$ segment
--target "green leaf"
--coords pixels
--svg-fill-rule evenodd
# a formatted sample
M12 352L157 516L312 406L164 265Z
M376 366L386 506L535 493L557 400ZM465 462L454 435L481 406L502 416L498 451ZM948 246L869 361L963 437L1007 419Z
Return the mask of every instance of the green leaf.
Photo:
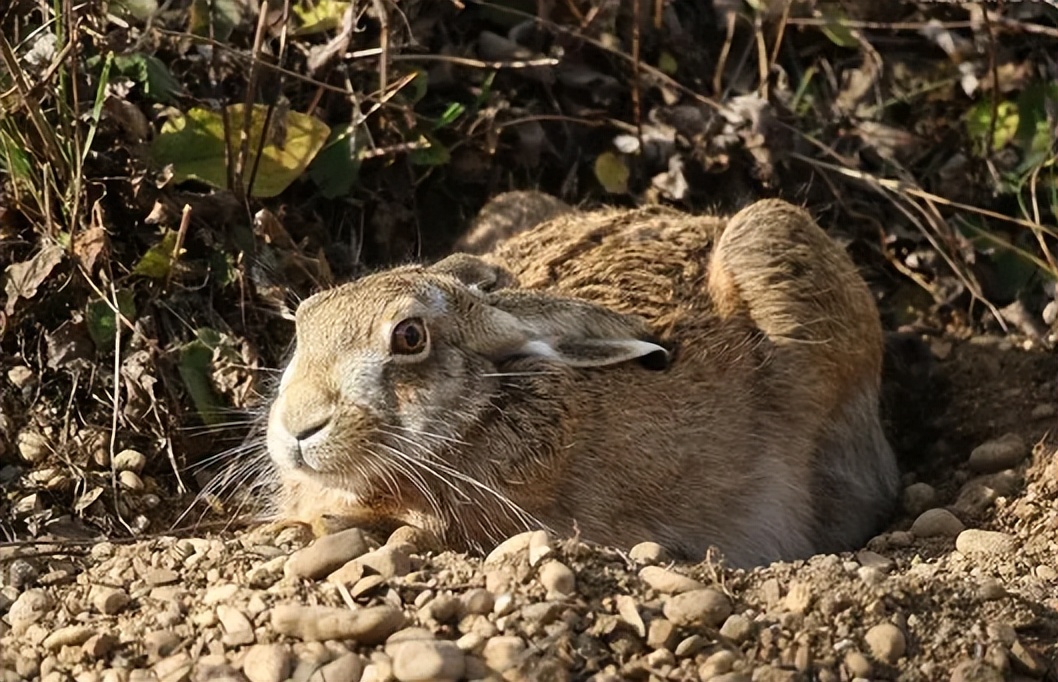
M208 425L219 423L222 418L223 403L214 390L211 379L211 370L214 348L219 344L220 336L213 329L200 329L197 334L197 338L181 347L178 370L197 412L204 423Z
M159 243L151 247L147 252L133 268L132 274L145 276L157 280L163 280L168 276L172 267L173 252L176 245L177 235L176 231L166 231Z
M670 52L664 49L660 54L658 60L658 68L664 73L670 76L674 76L677 75L679 64L677 58Z
M992 101L985 99L973 106L966 114L966 122L967 130L979 150L983 153L987 152L986 148L990 131L992 127L993 110ZM996 119L992 142L992 151L997 151L1003 148L1014 138L1019 126L1019 115L1017 106L1013 102L1007 101L998 102L995 113Z
M450 150L436 139L423 137L420 141L425 143L425 146L414 149L410 152L409 159L414 165L425 166L438 166L446 164L450 161Z
M351 3L345 0L316 0L312 2L303 1L292 8L293 13L297 16L301 26L295 31L293 35L308 35L336 29L341 26L342 20Z
M111 0L110 7L117 10L116 14L130 16L140 21L145 21L151 17L158 9L158 5L157 0Z
M1036 82L1024 89L1019 96L1017 104L1019 119L1015 139L1023 154L1022 162L1017 170L1019 174L1033 170L1055 154L1055 132L1048 115L1048 102L1054 107L1058 102L1058 84L1052 83Z
M189 31L193 34L205 37L211 37L210 26L212 22L212 38L217 41L224 42L229 38L235 26L239 24L242 18L243 6L238 0L193 0L191 7L189 19Z
M825 36L837 46L845 48L858 48L860 43L847 23L848 18L841 6L831 5L822 5L821 10L823 17L826 22L821 29Z
M85 318L89 334L98 349L105 350L113 346L119 322L111 306L111 302L97 299L88 304L85 313ZM122 316L131 321L135 319L136 311L133 292L129 290L118 290L117 295L117 306Z
M357 133L348 131L340 135L317 155L308 169L308 174L317 186L324 197L330 199L347 196L358 181L361 164L359 153L360 146Z
M154 56L136 53L115 56L113 64L115 70L122 75L142 85L144 93L151 99L161 102L172 102L175 96L183 93L183 86L174 78L166 65ZM101 61L99 57L93 57L87 61L90 68L95 68Z
M465 105L457 102L451 102L434 125L434 130L439 130L451 124L459 118L466 110Z
M600 154L596 159L594 166L595 176L606 191L613 194L624 194L628 192L628 183L630 172L622 156L613 152L607 151Z
M174 183L195 179L219 188L227 188L228 181L225 149L224 120L221 114L201 108L194 108L187 113L166 123L152 146L153 159L160 165L172 165ZM279 194L303 173L328 138L331 128L314 117L288 111L283 115L276 109L271 120L251 193L255 197L273 197ZM247 178L256 161L259 144L267 117L268 106L254 104L250 116L248 153L244 168ZM234 152L241 148L240 136L245 118L245 105L238 104L227 107L229 124L228 145Z

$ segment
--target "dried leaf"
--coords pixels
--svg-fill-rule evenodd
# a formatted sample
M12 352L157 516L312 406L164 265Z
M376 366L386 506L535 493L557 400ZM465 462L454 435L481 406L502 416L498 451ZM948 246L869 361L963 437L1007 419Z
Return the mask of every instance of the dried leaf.
M90 274L94 273L101 258L105 257L109 250L109 241L106 231L100 227L94 227L87 230L76 233L73 238L72 250L75 260Z
M54 369L82 365L93 359L95 355L95 349L85 324L83 320L68 320L53 331L45 335L47 354L47 364L49 368Z
M7 298L5 313L9 316L14 313L15 305L19 298L32 299L36 294L39 287L61 261L63 257L64 249L57 245L48 245L43 248L28 261L13 264L7 267L5 281L5 291Z

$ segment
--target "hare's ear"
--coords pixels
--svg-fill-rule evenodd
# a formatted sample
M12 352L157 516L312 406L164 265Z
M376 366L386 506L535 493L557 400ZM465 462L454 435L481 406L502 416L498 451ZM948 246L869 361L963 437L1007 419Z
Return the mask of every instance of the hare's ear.
M476 256L463 253L455 253L439 261L427 269L431 272L454 277L467 286L485 292L512 286L516 283L515 277L506 269L498 265L486 261Z
M574 367L600 367L636 360L649 369L662 369L668 365L669 351L652 340L650 332L644 321L636 316L624 315L585 301L555 296L540 292L511 289L494 292L487 296L488 310L484 312L486 332L472 341L477 350L497 361L523 357L541 357Z

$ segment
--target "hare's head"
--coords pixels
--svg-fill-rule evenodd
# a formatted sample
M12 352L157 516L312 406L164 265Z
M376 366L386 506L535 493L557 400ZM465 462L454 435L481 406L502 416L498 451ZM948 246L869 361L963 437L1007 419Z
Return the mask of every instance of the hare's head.
M590 303L512 287L514 279L507 271L472 256L456 255L430 267L408 266L376 274L308 298L296 312L296 349L284 373L269 414L267 446L280 475L310 481L367 504L380 497L390 500L419 497L436 504L434 488L454 487L453 480L438 473L455 472L462 479L474 475L475 463L512 456L494 449L519 446L484 436L489 419L524 408L525 400L539 399L542 391L527 391L522 381L539 381L541 376L569 376L578 368L599 367L637 360L649 366L663 365L668 352L651 340L644 321Z

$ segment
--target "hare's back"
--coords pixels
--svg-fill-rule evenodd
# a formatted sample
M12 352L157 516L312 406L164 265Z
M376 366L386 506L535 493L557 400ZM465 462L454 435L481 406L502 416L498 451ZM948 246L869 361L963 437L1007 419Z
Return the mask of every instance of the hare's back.
M697 217L661 207L650 207L634 210L612 209L591 212L570 212L512 237L493 251L492 257L510 269L523 288L546 289L565 295L591 300L619 312L639 315L647 319L656 332L664 334L691 308L711 308L706 285L710 252L723 230L724 220L713 217Z

